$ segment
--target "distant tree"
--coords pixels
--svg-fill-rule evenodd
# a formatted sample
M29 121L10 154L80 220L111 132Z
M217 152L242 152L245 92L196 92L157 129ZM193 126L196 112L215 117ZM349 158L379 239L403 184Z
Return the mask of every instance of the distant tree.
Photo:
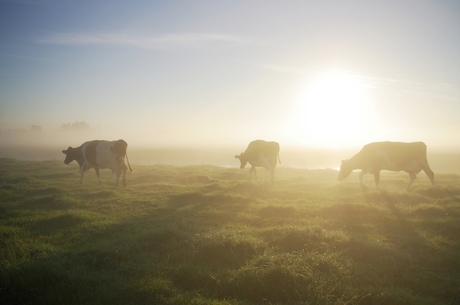
M36 133L40 133L42 131L42 127L41 126L33 125L32 125L30 129L31 132Z
M91 130L90 125L83 121L81 122L76 121L78 122L63 124L62 124L60 128L61 131L89 131Z

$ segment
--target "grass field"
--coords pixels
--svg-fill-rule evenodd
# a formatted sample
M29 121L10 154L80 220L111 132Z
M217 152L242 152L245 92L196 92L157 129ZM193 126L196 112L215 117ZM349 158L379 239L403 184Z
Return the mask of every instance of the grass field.
M102 186L98 184L93 170L87 172L81 186L76 164L66 166L60 161L20 161L4 158L0 161L0 304L343 304L460 304L460 176L449 174L436 174L437 188L432 188L426 175L420 174L409 191L404 190L408 174L382 172L380 191L374 190L372 176L366 176L367 190L362 190L355 172L342 183L336 182L337 172L333 170L311 170L280 167L276 169L274 186L268 185L269 173L259 169L259 181L248 181L248 170L210 166L133 165L135 173L127 175L127 188L114 188L114 175L108 170L101 171Z

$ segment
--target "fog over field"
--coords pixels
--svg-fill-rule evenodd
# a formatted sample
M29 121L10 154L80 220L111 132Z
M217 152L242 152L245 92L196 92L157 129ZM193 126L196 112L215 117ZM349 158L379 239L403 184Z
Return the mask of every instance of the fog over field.
M164 164L181 166L188 165L212 165L228 167L239 167L239 161L233 157L244 151L250 140L244 139L240 141L211 143L211 142L175 142L159 139L157 143L153 141L142 141L134 135L133 140L128 135L122 138L128 142L128 157L131 164L146 165ZM100 130L89 128L83 131L67 130L44 131L37 128L4 131L0 132L0 157L14 158L20 160L64 160L63 150L70 146L77 147L86 141L100 139L118 140L113 134L106 134ZM312 169L338 169L342 160L350 158L360 150L362 146L339 148L319 148L303 146L285 145L280 140L280 155L281 163L276 166ZM429 164L435 173L445 173L460 174L460 150L433 146L428 144L427 151ZM70 166L77 167L77 163L73 162Z
M189 165L205 164L232 167L238 167L240 162L233 157L244 151L250 141L244 140L226 143L181 142L163 141L137 141L135 136L133 141L128 137L123 137L128 143L128 153L129 161L133 164L142 164L149 165L156 164ZM41 131L19 130L2 132L0 140L0 157L9 157L21 160L64 160L64 156L61 151L69 146L77 147L86 141L100 139L117 140L117 138L105 136L103 132L96 130L89 130L82 132L68 132L60 130L49 132ZM332 150L324 151L316 149L303 149L293 146L284 147L282 141L280 156L282 162L281 166L315 168L334 168L339 166L339 151Z

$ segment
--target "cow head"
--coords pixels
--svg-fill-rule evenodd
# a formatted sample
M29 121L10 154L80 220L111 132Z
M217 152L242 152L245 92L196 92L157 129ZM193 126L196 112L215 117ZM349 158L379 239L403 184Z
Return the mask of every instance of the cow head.
M241 164L240 165L240 169L244 169L248 161L244 154L244 153L239 154L241 155L235 155L235 158L240 160Z
M349 161L350 160L343 160L341 164L340 170L338 176L338 180L340 181L344 179L350 175L353 170L353 169Z
M67 150L63 150L62 153L63 153L67 156L66 157L64 161L65 164L69 164L70 162L74 161L76 156L75 157L74 149L72 147L68 147L68 149Z

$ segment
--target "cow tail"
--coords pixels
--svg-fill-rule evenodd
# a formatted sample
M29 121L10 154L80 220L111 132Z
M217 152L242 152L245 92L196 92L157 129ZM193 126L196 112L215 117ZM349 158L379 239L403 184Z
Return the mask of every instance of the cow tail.
M281 163L281 159L280 161L279 152L278 155L278 159L280 165Z
M130 172L133 173L133 168L132 170L131 166L129 162L128 155L126 152L126 158Z

